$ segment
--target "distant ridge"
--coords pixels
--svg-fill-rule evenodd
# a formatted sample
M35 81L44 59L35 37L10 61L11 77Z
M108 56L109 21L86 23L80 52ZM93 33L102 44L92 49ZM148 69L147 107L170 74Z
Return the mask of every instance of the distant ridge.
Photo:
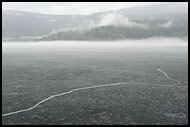
M183 2L167 2L167 3L135 7L105 12L96 13L89 15L52 15L33 13L15 10L11 11L2 11L2 31L3 41L28 41L51 40L108 40L106 41L112 40L135 39L147 38L156 36L171 37L187 38L188 32L188 5Z

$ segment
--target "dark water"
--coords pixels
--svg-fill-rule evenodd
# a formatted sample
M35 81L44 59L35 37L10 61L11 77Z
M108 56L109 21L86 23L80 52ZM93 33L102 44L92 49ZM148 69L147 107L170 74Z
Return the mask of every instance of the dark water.
M102 42L63 42L9 43L3 43L2 62L2 112L3 114L29 108L45 98L55 94L69 91L75 88L98 85L122 82L130 82L122 85L97 88L78 91L60 97L54 98L40 105L36 108L30 111L2 117L2 124L59 124L73 124L77 125L82 124L139 124L137 125L148 124L152 125L159 124L188 124L188 87L170 87L154 86L154 84L160 84L165 85L176 84L176 82L170 80L157 70L159 67L171 77L181 82L181 85L188 86L188 51L187 42L177 39L162 39L160 40L147 40L135 41L129 41L129 43L117 42L108 43ZM149 85L135 84L131 84L135 82L138 83L144 83ZM150 42L155 42L155 45Z

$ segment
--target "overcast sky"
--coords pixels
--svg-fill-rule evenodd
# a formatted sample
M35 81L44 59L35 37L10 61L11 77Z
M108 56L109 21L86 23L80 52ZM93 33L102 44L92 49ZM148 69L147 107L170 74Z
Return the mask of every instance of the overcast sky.
M65 15L74 14L83 14L81 15L91 14L96 12L100 12L104 11L113 10L124 8L127 8L137 6L152 4L157 4L161 2L3 2L2 5L2 9L5 10L21 10L25 11L41 13L48 14L61 14Z

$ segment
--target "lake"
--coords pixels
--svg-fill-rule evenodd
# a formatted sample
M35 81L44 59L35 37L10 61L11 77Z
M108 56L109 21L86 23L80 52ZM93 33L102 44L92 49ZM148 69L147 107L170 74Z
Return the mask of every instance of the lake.
M5 116L2 117L2 125L21 124L34 124L38 125L43 124L47 125L58 124L67 124L75 125L92 124L96 125L101 124L142 125L146 124L153 125L158 124L160 125L165 124L170 125L175 124L188 125L188 41L175 38L153 38L142 40L132 40L108 42L65 41L43 42L2 42L2 111ZM51 97L46 101L43 99L63 93L63 95ZM43 102L35 107L34 106L40 102ZM14 113L9 115L4 114L12 113ZM15 111L22 111L17 113Z

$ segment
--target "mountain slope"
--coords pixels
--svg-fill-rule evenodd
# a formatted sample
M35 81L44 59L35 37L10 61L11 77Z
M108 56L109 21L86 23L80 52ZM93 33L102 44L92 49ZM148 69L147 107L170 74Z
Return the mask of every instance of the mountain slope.
M188 23L188 7L186 3L181 2L175 3L167 3L155 5L150 5L123 9L112 11L97 13L90 15L49 15L41 14L19 11L2 11L2 30L3 40L12 41L19 40L17 41L30 40L58 40L62 39L71 40L107 40L113 40L129 38L145 38L155 36L166 36L187 37L188 29L187 31Z
M180 26L176 26L168 28L156 27L152 27L148 29L135 28L131 28L120 26L107 26L97 27L89 30L83 31L71 30L67 31L59 32L58 33L43 37L41 39L37 39L38 41L41 40L113 40L132 39L139 39L153 37L157 36L168 37L175 37L184 38L188 37L188 29L185 24L184 24Z

